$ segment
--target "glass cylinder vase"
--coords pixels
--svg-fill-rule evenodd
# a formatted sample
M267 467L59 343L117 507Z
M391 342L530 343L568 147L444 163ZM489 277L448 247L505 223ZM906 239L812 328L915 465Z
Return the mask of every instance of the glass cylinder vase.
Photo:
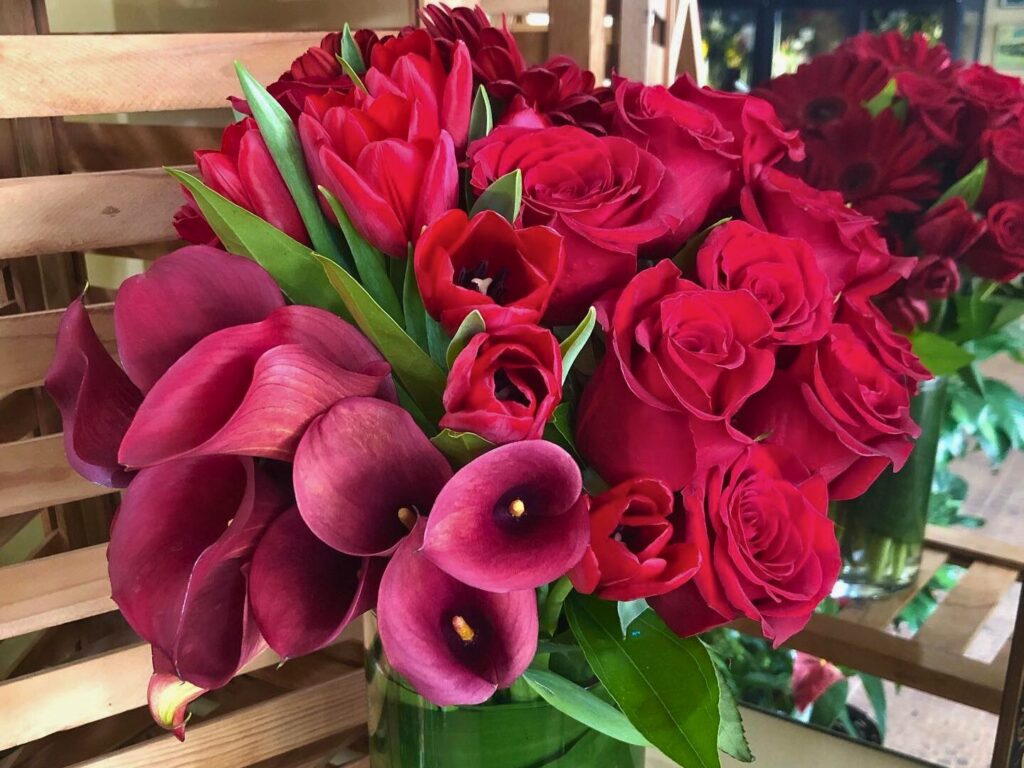
M509 691L501 691L491 700L479 706L438 707L423 699L387 663L376 635L369 637L366 658L369 704L369 725L370 768L571 768L644 768L644 750L618 741L588 728L540 700L515 701Z
M912 415L922 431L906 464L898 474L887 468L867 492L856 499L833 503L830 512L836 523L842 558L842 569L832 596L839 598L879 598L911 585L919 572L938 444L946 404L947 379L940 377L923 383L911 406Z

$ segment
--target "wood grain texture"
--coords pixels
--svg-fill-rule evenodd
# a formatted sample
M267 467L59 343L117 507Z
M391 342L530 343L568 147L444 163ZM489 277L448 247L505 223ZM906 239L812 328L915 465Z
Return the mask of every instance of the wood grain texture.
M0 318L0 393L7 393L41 385L54 356L56 334L64 309L59 309ZM115 338L113 320L113 303L88 306L90 318L99 338L109 350L115 351Z
M96 545L10 566L0 569L0 640L116 610L116 606L110 598L110 586L107 574L106 545Z
M926 544L950 553L952 559L958 559L968 563L978 560L1018 570L1024 570L1024 547L998 539L960 527L947 527L928 525L926 532Z
M288 693L189 728L187 740L182 744L169 734L97 759L78 764L77 768L151 768L158 765L162 768L194 768L197 764L207 768L237 768L286 752L365 722L366 712L364 671L353 669L299 691Z
M220 147L222 126L145 125L101 122L67 121L62 125L61 164L67 172L92 172L121 170L193 163L194 150Z
M177 236L172 225L173 214L184 200L178 184L161 168L143 169L82 174L69 174L0 180L0 210L4 211L5 224L0 230L0 259L67 251L78 251L118 245L132 245L173 239ZM190 166L184 169L193 172Z
M257 79L266 84L275 80L305 49L319 43L323 32L269 32L251 33L84 35L52 35L41 40L35 36L0 35L0 118L33 117L227 107L226 96L240 92L233 65L235 60L241 61Z
M62 435L58 434L0 445L0 518L59 504L102 496L112 492L109 488L93 484L76 473L69 465L65 455Z
M925 549L922 555L921 567L914 583L905 589L899 591L884 599L856 602L843 609L840 614L843 619L878 629L884 629L890 625L903 609L928 582L936 572L947 560L947 554L936 550Z

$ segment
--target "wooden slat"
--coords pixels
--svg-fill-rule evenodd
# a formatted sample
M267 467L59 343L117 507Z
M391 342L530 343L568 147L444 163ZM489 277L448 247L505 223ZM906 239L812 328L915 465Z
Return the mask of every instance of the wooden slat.
M323 32L287 32L277 33L156 34L138 35L51 35L43 39L32 36L0 36L0 118L71 115L228 107L226 96L240 92L232 62L241 60L257 79L266 84L276 79L305 48L318 44Z
M1018 571L977 561L970 566L967 572L947 595L915 636L915 642L954 653L963 653L1005 593L1017 579Z
M35 397L32 391L24 390L5 395L0 400L0 443L17 441L32 433L38 426ZM14 368L19 364L13 360L7 367Z
M112 611L117 608L110 598L110 587L107 575L106 545L97 545L7 567L0 569L0 640Z
M110 493L110 489L92 483L78 475L69 465L65 456L62 435L53 435L0 445L0 518L46 507L100 496Z
M878 629L886 629L903 609L928 582L936 572L947 560L946 554L937 550L925 549L922 554L920 571L913 584L885 599L866 601L852 604L841 611L841 618Z
M297 748L365 722L366 716L365 682L363 670L354 669L305 689L283 695L192 727L183 745L169 734L97 759L78 764L78 768L151 768L156 765L166 768L194 768L197 764L207 768L238 768Z
M169 165L183 165L193 162L193 152L198 149L216 148L220 146L222 126L145 125L103 122L64 121L62 133L61 160L65 171L72 172L113 171Z
M177 183L161 167L121 171L44 176L0 181L0 210L4 211L5 224L0 230L0 258L92 249L118 245L132 245L174 239L176 234L172 225L172 216L184 199Z
M953 559L959 559L968 564L978 560L1020 571L1024 570L1024 547L958 527L948 527L929 525L926 531L926 543L935 548L949 552Z
M64 309L30 313L0 319L0 394L41 385L54 355L56 334ZM112 352L115 348L112 304L99 304L88 307L90 318L99 338Z

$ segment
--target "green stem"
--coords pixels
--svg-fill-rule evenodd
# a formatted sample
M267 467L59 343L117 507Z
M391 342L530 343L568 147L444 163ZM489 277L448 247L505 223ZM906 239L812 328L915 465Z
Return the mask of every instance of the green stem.
M932 318L928 325L928 330L934 333L941 333L941 329L946 315L949 302L948 299L943 299L933 307Z
M564 602L572 590L572 583L566 575L551 585L541 611L540 622L541 631L552 637L556 633Z

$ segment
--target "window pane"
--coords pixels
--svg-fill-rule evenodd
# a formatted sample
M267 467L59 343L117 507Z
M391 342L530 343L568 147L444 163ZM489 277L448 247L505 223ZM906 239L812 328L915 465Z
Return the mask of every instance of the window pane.
M845 12L830 10L782 10L780 14L780 23L777 30L777 37L772 63L772 77L795 71L799 65L820 54L830 52L846 37Z
M751 9L734 10L701 8L700 17L705 56L708 69L708 84L716 88L728 91L747 91L750 87L752 54L755 36L755 12Z
M867 30L875 32L882 32L892 30L896 30L906 35L916 32L923 32L933 43L940 40L943 32L942 15L941 10L931 11L911 11L897 7L871 10L867 18Z

